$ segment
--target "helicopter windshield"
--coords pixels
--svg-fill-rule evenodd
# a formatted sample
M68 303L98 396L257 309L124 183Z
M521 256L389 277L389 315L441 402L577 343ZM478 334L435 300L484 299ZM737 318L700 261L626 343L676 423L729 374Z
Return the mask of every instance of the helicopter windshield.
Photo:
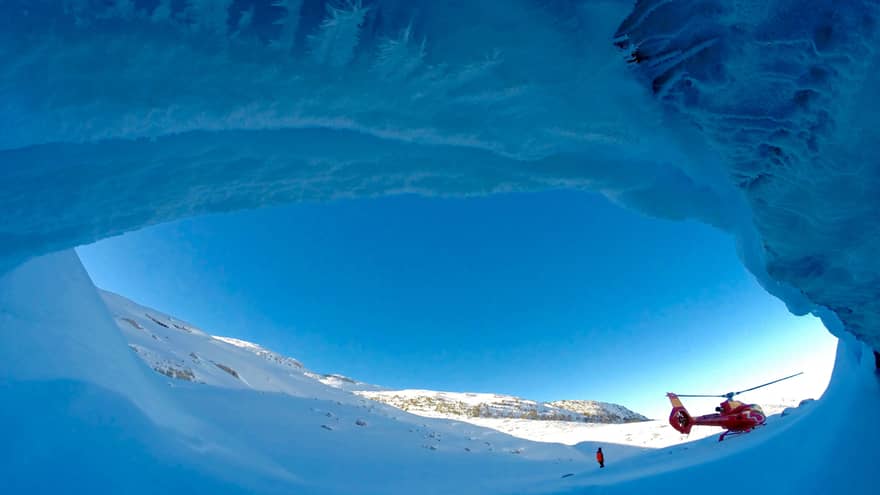
M761 407L758 405L752 405L751 408L752 410L761 414L762 415L766 416L763 411Z

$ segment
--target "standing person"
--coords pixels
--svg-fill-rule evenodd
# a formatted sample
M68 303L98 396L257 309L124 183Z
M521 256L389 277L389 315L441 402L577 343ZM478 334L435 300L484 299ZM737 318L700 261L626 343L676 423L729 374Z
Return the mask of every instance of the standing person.
M600 466L600 468L604 468L604 455L601 447L599 447L596 453L596 459Z

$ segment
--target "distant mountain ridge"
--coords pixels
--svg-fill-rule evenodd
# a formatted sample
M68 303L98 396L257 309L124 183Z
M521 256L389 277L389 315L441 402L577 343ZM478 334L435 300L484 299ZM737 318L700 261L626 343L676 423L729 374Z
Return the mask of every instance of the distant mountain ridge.
M358 396L418 415L451 418L507 418L594 423L625 423L649 420L643 416L619 405L594 401L570 400L545 403L507 395L482 393L449 392L426 390L391 390L337 374L321 374L310 371L297 359L279 354L254 343L231 337L215 336L179 319L133 302L121 296L101 290L102 297L133 352L152 369L174 380L227 388L247 388L264 391L285 393L296 396L326 396L329 390L354 393Z
M551 406L566 410L573 411L586 417L592 418L590 422L605 423L628 423L633 422L648 421L648 418L629 409L621 405L604 402L588 400L561 400L548 403Z
M383 391L356 391L357 394L398 408L411 413L435 417L502 418L582 422L589 423L630 423L650 420L644 416L619 405L595 401L582 401L570 400L545 403L508 395L481 393L466 393L423 390L385 390Z

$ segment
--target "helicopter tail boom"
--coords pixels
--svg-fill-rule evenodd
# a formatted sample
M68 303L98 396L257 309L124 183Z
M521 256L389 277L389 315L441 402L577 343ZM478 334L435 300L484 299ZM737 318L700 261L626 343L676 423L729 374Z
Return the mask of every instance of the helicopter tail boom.
M694 423L693 419L688 412L676 394L668 393L667 395L673 407L669 418L669 422L672 427L683 434L689 434Z

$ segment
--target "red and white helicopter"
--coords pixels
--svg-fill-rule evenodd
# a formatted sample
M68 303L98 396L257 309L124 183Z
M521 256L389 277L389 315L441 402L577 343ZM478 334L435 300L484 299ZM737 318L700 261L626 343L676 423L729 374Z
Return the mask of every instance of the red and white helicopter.
M801 375L803 371L795 374L754 387L740 391L716 395L680 395L672 393L667 394L673 407L669 419L670 425L678 431L684 434L689 434L694 425L716 426L726 429L719 437L720 442L729 434L747 433L766 422L766 416L761 407L755 404L747 404L732 399L737 395L773 384ZM718 397L726 399L715 409L717 413L693 417L688 412L682 403L679 397Z

